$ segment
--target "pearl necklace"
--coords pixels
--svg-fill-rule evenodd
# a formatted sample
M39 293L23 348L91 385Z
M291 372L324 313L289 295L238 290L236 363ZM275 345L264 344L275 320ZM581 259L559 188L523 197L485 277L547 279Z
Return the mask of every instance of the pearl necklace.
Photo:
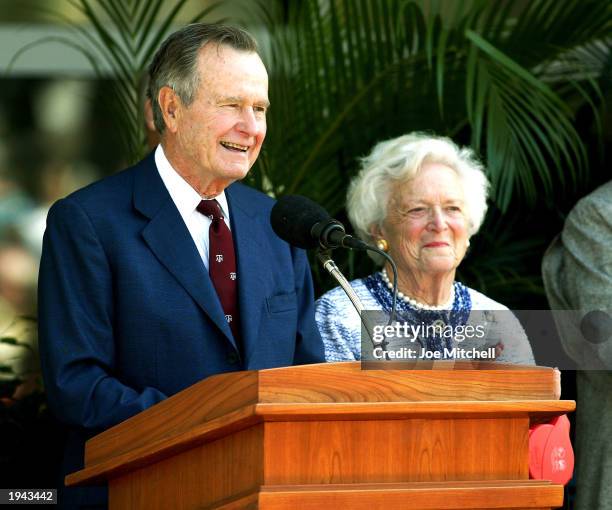
M429 305L420 302L406 295L398 290L397 297L417 309L436 311L450 309L454 303L455 297L455 292L454 285L452 285L450 297L448 301L440 305ZM382 278L388 288L392 292L393 290L393 285L388 276L385 267L382 270Z

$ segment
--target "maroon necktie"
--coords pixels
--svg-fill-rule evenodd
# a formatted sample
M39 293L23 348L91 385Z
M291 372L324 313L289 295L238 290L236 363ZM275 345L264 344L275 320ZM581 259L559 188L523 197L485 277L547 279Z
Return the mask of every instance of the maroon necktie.
M216 200L202 200L196 208L199 212L209 217L212 222L209 229L209 274L218 295L223 310L238 346L240 349L240 333L237 298L237 278L235 254L232 234L224 220L220 206Z

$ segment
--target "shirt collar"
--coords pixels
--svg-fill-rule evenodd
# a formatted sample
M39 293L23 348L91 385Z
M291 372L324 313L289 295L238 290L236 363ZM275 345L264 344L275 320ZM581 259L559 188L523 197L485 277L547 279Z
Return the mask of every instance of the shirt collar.
M185 181L173 167L167 158L160 143L156 148L154 157L157 168L161 178L178 210L182 217L186 217L195 211L202 198L196 190L186 181ZM229 218L229 209L226 196L224 191L215 197L221 208L223 214L225 218Z

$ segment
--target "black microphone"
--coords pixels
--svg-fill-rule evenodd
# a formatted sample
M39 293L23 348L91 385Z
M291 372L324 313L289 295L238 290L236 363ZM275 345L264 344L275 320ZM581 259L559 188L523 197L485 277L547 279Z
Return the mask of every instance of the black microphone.
M346 234L344 226L338 221L332 218L324 208L304 196L294 195L288 195L280 198L273 207L271 213L271 224L274 231L280 238L295 246L305 249L321 248L330 249L341 247L359 250L366 250L370 248L367 244L358 238Z
M582 334L586 340L593 344L601 344L609 340L612 332L612 318L606 312L599 310L594 310L585 314L580 324L580 329Z

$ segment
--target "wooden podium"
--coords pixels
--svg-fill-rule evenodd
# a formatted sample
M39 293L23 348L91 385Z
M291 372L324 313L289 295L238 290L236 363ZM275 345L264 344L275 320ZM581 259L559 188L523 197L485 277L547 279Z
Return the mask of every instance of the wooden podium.
M211 377L87 441L84 469L66 477L68 486L108 480L110 509L302 509L355 510L432 509L549 509L563 505L563 486L528 479L528 426L575 409L574 401L559 401L559 373L547 368L438 362L424 370L361 370L360 363L334 363L224 374Z

